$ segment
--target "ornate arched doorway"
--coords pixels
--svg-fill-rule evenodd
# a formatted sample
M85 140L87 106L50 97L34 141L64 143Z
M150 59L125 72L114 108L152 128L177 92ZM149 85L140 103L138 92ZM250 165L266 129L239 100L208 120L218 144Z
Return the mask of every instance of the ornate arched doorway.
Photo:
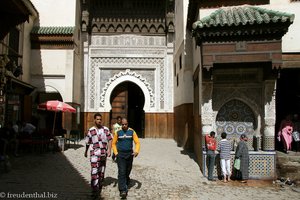
M144 131L145 117L143 108L145 103L145 97L140 87L134 83L129 81L125 81L117 85L112 92L110 99L111 106L112 108L110 114L110 120L111 124L115 123L117 116L125 117L128 119L129 125L132 128L136 131L139 137L144 137Z

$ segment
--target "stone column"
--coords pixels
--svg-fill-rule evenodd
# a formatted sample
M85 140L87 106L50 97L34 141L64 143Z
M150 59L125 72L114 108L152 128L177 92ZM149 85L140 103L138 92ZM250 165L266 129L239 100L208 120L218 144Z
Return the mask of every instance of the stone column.
M81 35L83 43L82 43L83 67L83 80L82 89L85 93L86 95L84 96L88 97L88 98L82 98L82 102L84 102L84 112L87 112L88 109L86 108L90 107L91 103L90 103L88 93L89 86L88 88L88 82L89 76L88 76L89 62L89 53L90 37L88 33L86 32L82 32L82 35Z
M276 92L276 84L275 80L266 80L264 86L264 132L262 138L262 149L266 151L271 151L275 150L275 128L276 114L275 110L276 106L275 98Z
M202 131L202 137L206 134L213 130L213 118L212 99L213 81L203 81L202 84L202 92L201 109L201 113ZM203 140L202 140L203 142L205 141ZM204 145L203 143L202 145Z

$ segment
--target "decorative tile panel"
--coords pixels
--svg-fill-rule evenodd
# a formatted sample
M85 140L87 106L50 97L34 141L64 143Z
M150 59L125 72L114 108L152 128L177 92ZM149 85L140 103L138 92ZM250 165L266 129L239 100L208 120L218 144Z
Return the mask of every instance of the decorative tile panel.
M89 100L90 105L89 107L93 109L94 107L95 109L95 81L96 83L95 76L95 67L96 63L94 62L92 62L91 65L90 74L93 74L93 76L88 76L90 77L89 80L89 88L90 88L89 92L89 96L90 102Z
M275 137L273 136L263 136L262 138L263 142L262 140L263 150L266 151L271 151L275 150Z
M264 151L256 152L251 152L250 150L249 155L249 178L252 179L274 179L276 174L276 162L275 164L276 158L276 154L273 150L273 152L262 152ZM221 174L220 160L218 155L215 162L214 177L218 177L222 175ZM207 163L206 161L207 157L206 152L203 152L203 167L202 171L204 176L207 177ZM235 153L231 151L231 169L233 169L233 163L235 155Z
M247 135L250 141L247 142L252 143L251 138L257 125L256 126L256 122L254 114L250 107L246 104L241 101L235 99L228 102L223 106L221 108L218 113L216 120L216 126L217 134L219 135L223 132L227 133L229 139L240 141L239 140L240 135L245 134Z

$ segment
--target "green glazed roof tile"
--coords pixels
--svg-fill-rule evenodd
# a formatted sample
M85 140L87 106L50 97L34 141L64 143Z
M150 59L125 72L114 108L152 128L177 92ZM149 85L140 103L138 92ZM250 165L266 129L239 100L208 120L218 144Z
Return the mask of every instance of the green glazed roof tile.
M265 9L259 7L249 6L245 6L229 7L219 9L214 12L210 15L201 19L193 24L193 29L196 29L225 26L232 26L260 24L267 23L265 24L272 23L277 23L284 22L288 21L293 22L294 18L294 14Z
M74 32L75 27L42 27L36 26L35 28L34 26L31 32L32 34L45 35L61 35L59 34L66 35L72 35Z

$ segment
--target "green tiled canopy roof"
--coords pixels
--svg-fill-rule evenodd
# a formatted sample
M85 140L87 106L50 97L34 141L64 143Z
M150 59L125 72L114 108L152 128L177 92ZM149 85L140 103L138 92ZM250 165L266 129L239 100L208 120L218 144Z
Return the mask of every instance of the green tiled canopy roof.
M205 17L200 20L193 23L193 32L194 36L199 37L203 40L207 40L208 38L224 36L224 37L231 36L229 37L240 35L238 36L247 35L257 35L258 33L263 35L276 33L278 38L278 36L282 37L286 32L290 24L293 23L294 18L294 14L265 9L263 8L245 5L246 6L229 7L225 7L217 10L210 15Z
M74 27L33 27L32 31L31 32L32 34L43 35L72 35L74 32Z
M47 48L51 49L56 48L68 48L72 49L74 44L74 33L75 27L72 27L68 26L64 27L60 26L61 27L43 27L37 26L33 28L31 32L31 38L32 48L34 49L38 49L42 48L47 49Z

